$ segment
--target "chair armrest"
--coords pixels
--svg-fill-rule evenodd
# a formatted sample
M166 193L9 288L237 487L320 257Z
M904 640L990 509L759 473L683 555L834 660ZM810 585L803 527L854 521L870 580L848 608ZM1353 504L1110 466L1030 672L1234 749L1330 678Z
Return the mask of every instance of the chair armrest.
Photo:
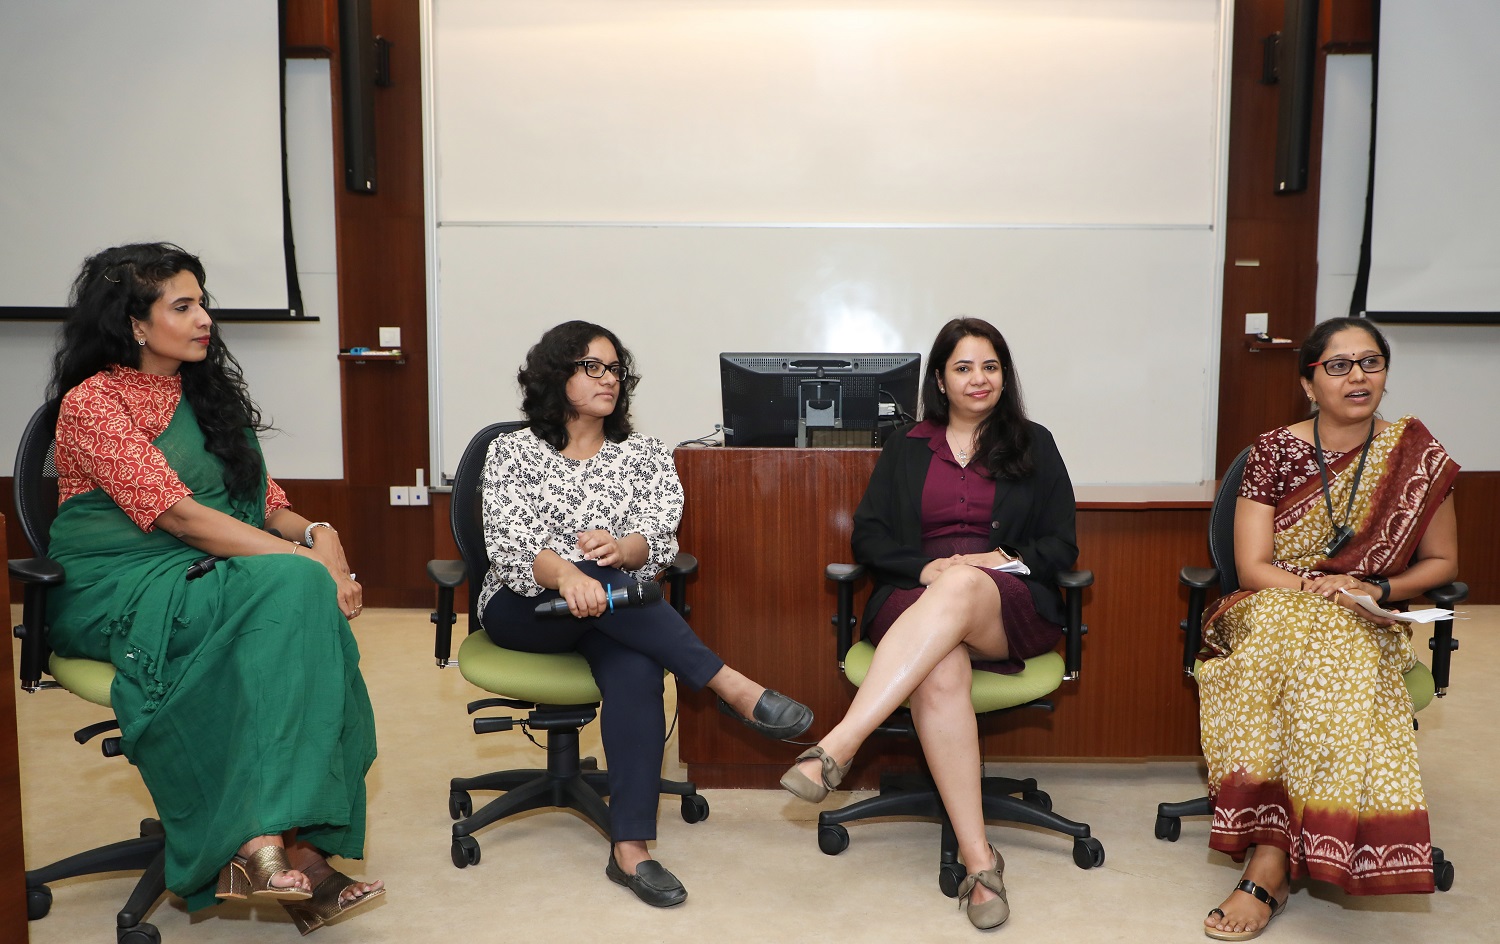
M427 566L427 574L438 587L437 609L430 615L430 621L435 625L434 657L439 668L447 667L450 661L452 629L456 621L454 601L456 587L463 583L468 575L462 560L430 560Z
M467 572L463 562L459 560L430 560L427 566L427 574L430 579L441 588L454 589L464 582Z
M1087 634L1088 628L1082 621L1083 590L1094 583L1094 576L1090 570L1062 571L1056 577L1057 585L1062 589L1066 616L1064 657L1065 661L1064 681L1077 681L1081 674L1082 637Z
M1219 573L1217 569L1210 567L1182 567L1179 576L1180 583L1192 589L1207 590L1215 586L1219 580Z
M1432 653L1431 669L1434 681L1436 695L1440 697L1446 696L1449 684L1452 653L1459 648L1459 641L1453 637L1453 620L1440 620L1433 624L1433 636L1427 641ZM1468 598L1468 586L1461 582L1454 582L1429 591L1424 595L1440 607L1451 609Z
M8 568L10 577L28 584L39 584L45 586L53 586L63 584L65 577L64 567L49 558L9 559Z
M694 555L680 551L663 573L669 592L669 603L685 620L690 617L691 608L686 599L687 578L698 571L699 563Z
M684 552L679 552L664 573L669 580L674 578L690 576L698 571L699 563L694 555Z
M857 621L853 613L853 598L855 586L865 573L864 565L846 563L836 563L825 566L825 578L836 582L837 610L832 620L836 630L836 652L841 672L848 651L853 643L853 631Z
M18 678L24 691L33 692L39 688L51 654L50 646L46 636L48 624L47 613L48 589L63 584L66 570L60 564L47 558L37 558L8 560L9 575L23 583L22 622L13 628L13 635L22 642L17 667Z

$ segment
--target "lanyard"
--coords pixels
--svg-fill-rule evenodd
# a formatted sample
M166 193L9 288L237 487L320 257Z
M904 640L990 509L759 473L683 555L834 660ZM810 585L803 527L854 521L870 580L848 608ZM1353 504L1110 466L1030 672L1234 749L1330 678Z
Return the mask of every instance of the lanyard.
M1335 528L1336 532L1347 528L1358 487L1375 429L1375 418L1372 417L1370 428L1359 459L1345 511L1343 524L1333 521L1334 512L1329 484L1328 473L1318 431L1318 417L1315 415L1313 428L1314 442L1323 494L1330 522Z

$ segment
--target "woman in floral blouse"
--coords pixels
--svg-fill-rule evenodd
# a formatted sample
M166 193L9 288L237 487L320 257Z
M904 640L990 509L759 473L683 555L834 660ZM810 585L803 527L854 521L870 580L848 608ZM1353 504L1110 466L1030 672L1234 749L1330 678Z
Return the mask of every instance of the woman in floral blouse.
M629 416L630 394L637 382L631 355L610 330L574 320L549 330L529 352L518 376L529 427L498 438L490 447L483 476L482 499L486 545L491 565L478 598L484 629L499 646L534 652L578 651L588 662L602 695L601 734L608 765L612 844L605 874L648 904L664 908L684 901L687 893L675 876L650 857L646 843L655 838L659 780L664 748L663 668L694 690L706 687L718 694L721 707L769 738L793 738L809 727L813 713L798 702L758 684L728 666L698 639L680 615L663 601L640 607L609 607L606 590L653 578L675 559L683 495L670 454L660 441L633 432ZM571 619L537 617L537 603L564 599Z

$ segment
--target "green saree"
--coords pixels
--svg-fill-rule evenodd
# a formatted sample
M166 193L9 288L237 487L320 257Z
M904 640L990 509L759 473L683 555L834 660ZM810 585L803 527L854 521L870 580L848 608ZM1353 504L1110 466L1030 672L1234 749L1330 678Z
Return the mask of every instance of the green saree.
M374 717L361 674L356 643L336 600L332 577L310 557L289 554L229 558L194 582L184 580L188 566L205 555L162 529L143 532L101 488L65 500L51 529L51 556L66 568L67 581L50 596L52 646L60 655L110 661L118 670L110 693L126 756L139 768L166 832L166 884L194 910L213 904L216 874L247 838L299 828L299 836L330 855L361 857L365 830L365 775L375 756ZM256 494L237 498L227 493L221 461L208 452L193 410L184 398L156 444L199 503L263 528L265 479Z

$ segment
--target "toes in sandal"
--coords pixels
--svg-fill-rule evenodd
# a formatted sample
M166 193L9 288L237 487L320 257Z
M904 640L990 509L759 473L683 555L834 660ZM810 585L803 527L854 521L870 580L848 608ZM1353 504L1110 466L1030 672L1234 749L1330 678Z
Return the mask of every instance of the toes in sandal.
M1270 908L1270 914L1262 926L1253 930L1239 931L1223 931L1204 926L1206 937L1217 940L1236 942L1248 941L1258 937L1286 907L1286 902L1280 902L1261 886L1248 879L1243 879L1236 886L1236 890L1250 895ZM1222 918L1225 914L1221 909L1216 908L1207 913L1211 916L1216 913Z
M216 894L217 898L242 900L252 896L286 900L308 900L313 893L302 887L282 887L271 884L275 877L291 870L283 847L278 845L266 845L247 856L236 855L220 870Z
M344 893L348 888L361 883L334 869L314 889L310 899L304 902L283 902L283 906L303 936L350 911L383 895L385 891L383 887L346 900Z

